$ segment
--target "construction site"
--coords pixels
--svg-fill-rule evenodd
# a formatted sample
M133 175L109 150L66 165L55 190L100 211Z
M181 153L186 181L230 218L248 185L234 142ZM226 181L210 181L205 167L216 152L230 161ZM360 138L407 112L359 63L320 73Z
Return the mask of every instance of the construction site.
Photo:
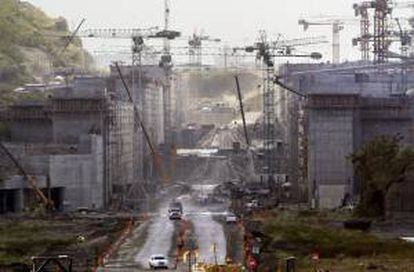
M130 28L88 28L88 8L75 16L86 16L69 29L68 22L56 21L57 29L67 27L67 32L34 26L32 35L50 39L61 47L48 55L32 49L26 54L36 60L30 80L8 89L14 95L0 103L0 271L146 271L163 267L170 271L315 271L414 271L414 45L414 2L391 0L351 1L341 15L295 17L295 38L265 30L237 41L203 29L187 33L178 17L186 13L177 1L159 0L157 4L141 3L142 7L162 16L161 26L134 25ZM42 9L53 10L46 2L7 0L3 10L20 15L33 8L44 17ZM73 56L76 48L81 48L76 64L63 65L66 54ZM6 81L12 69L2 71L0 65L0 86L14 86ZM0 63L8 51L0 45ZM0 35L13 35L3 29L0 15ZM58 9L66 7L63 0Z

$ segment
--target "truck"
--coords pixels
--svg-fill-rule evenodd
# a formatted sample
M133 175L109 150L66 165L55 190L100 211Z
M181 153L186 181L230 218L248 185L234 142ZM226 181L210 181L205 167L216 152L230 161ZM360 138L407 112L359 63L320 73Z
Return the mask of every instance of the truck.
M174 202L171 202L169 206L169 210L168 210L170 213L174 211L179 212L181 214L183 214L183 206L181 202L177 201L172 201Z
M182 217L183 211L183 207L181 203L182 202L174 201L170 203L168 211L169 215L169 219L172 220L180 220Z

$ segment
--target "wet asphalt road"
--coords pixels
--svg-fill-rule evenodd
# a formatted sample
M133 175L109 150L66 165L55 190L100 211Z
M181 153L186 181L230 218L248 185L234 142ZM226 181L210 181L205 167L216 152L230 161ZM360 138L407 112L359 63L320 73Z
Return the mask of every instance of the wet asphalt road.
M117 272L132 271L149 271L148 260L152 254L162 254L167 256L172 249L172 242L174 230L174 223L168 219L168 200L161 204L157 213L152 214L150 219L144 224L136 228L131 236L120 248L117 257L109 261L106 267L99 271ZM208 263L224 263L226 255L226 240L222 226L214 220L214 217L224 213L225 209L225 205L212 207L199 204L189 195L179 197L184 207L184 218L192 223L194 230L194 235L197 242L199 255L198 260ZM195 189L203 192L211 190L211 186L199 186ZM180 265L177 269L172 271L188 271L187 265ZM173 260L170 260L170 266L173 266ZM194 195L198 194L197 190Z

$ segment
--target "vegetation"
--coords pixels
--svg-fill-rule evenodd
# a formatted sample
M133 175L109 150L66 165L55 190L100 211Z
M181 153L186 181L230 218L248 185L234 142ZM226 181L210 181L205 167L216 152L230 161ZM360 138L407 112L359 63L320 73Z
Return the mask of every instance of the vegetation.
M32 256L52 256L62 254L67 254L73 257L75 267L80 267L85 268L86 263L91 267L95 258L117 240L121 232L127 223L125 219L106 218L108 219L84 218L62 217L55 216L53 219L34 219L25 217L13 220L4 218L0 223L0 233L5 234L0 236L0 272L3 268L18 265L30 265Z
M275 240L275 242L285 242L288 248L294 249L295 253L302 256L306 256L315 251L320 251L322 258L333 258L341 256L356 257L371 256L381 254L399 254L404 255L408 253L407 249L411 249L411 254L414 253L414 247L409 247L406 243L394 240L382 240L372 235L358 231L352 231L340 228L331 228L324 226L313 226L306 224L300 224L292 223L283 224L274 222L268 226L267 230Z
M190 77L189 84L191 89L196 91L200 97L215 98L224 94L236 95L235 91L236 85L235 86L234 72L221 69L211 69L211 70L200 72L193 72ZM248 91L254 90L255 92L257 89L257 82L260 82L257 75L250 73L244 72L239 73L240 84L244 94Z
M6 123L1 121L0 122L0 140L3 139L8 139L10 136L10 130Z
M19 263L29 263L31 256L45 252L48 250L55 249L59 247L65 247L75 243L76 239L72 236L66 234L52 235L50 229L52 224L49 222L45 222L39 221L35 222L31 221L30 224L23 222L8 221L0 225L0 233L8 233L0 238L0 265L7 265Z
M361 186L360 201L357 210L358 215L372 217L381 217L385 215L386 205L386 201L388 193L394 184L406 182L408 172L414 170L414 149L401 146L401 138L398 136L392 137L384 136L380 136L365 145L358 151L351 156L352 163L353 163L357 174L361 180Z
M12 102L17 97L10 92L10 90L24 83L36 81L41 81L44 74L50 74L51 70L57 71L61 68L70 67L80 67L85 56L85 52L81 49L82 45L80 39L75 39L63 53L62 50L67 41L67 37L69 33L68 25L64 18L53 19L48 17L39 9L24 1L12 0L2 0L0 7L0 35L1 39L0 46L0 98L3 103ZM86 59L90 57L86 53Z
M313 265L310 257L314 253L318 253L321 260L320 266L333 271L363 271L372 264L385 267L390 271L408 271L406 270L395 270L389 269L393 266L400 267L407 264L406 260L414 259L414 245L401 240L385 238L380 238L372 234L364 232L344 229L337 221L332 221L332 216L323 214L309 214L303 217L301 213L289 212L279 212L276 216L260 219L263 224L262 230L258 230L264 235L262 247L261 261L263 270L267 267L276 267L280 262L276 260L282 260L289 256L295 256L298 261L299 271L308 271Z

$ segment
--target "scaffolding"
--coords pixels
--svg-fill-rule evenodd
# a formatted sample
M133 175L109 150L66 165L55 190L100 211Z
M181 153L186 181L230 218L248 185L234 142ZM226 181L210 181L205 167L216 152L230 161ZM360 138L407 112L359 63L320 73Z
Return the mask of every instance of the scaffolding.
M369 44L371 40L373 44L374 62L378 64L383 64L388 62L388 51L390 43L388 27L389 22L388 20L392 12L391 4L391 0L377 0L373 1L364 1L359 4L354 4L355 16L361 16L360 25L361 36L356 39L355 40L354 44L360 44L361 52L361 58L366 61L369 60ZM369 10L374 9L374 29L372 35L370 32Z

